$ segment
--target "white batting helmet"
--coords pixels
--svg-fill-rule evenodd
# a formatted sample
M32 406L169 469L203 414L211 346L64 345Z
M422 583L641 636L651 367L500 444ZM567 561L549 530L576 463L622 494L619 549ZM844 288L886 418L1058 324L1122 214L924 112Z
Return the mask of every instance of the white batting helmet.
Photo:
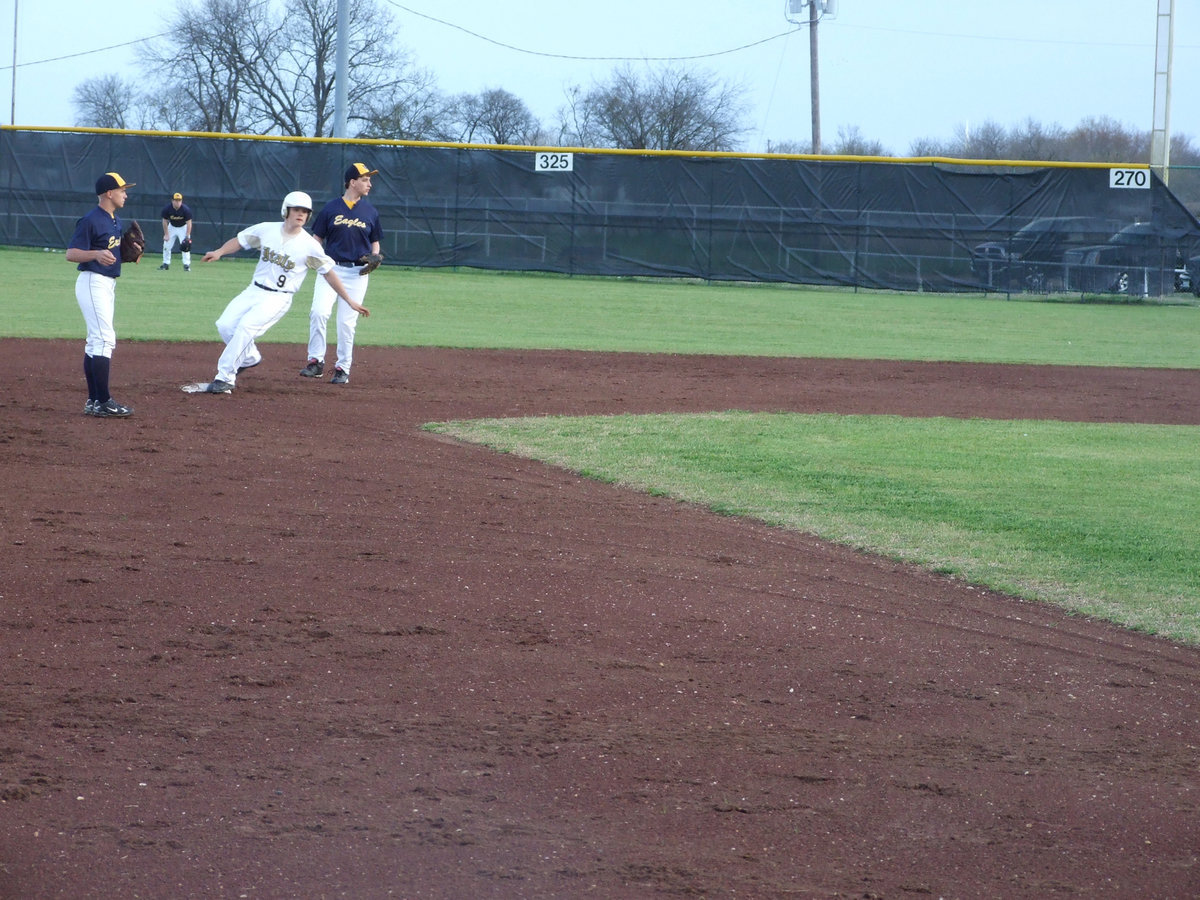
M281 213L281 218L287 218L289 208L301 208L307 210L311 213L313 206L311 198L307 193L300 191L292 191L286 195L282 202Z

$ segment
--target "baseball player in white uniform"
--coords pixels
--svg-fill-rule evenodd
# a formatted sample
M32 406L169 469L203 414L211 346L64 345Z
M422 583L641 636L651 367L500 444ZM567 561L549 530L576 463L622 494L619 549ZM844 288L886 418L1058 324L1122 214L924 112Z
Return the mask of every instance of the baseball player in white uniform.
M286 314L291 305L294 293L300 288L310 267L322 275L339 297L363 316L369 316L369 311L350 296L334 270L334 261L326 255L320 243L303 228L312 212L312 200L306 192L293 191L284 198L281 209L282 222L264 222L244 230L217 249L204 254L203 262L213 262L230 253L253 249L260 253L250 285L230 302L216 322L217 329L226 346L218 361L216 376L212 382L184 385L184 391L227 394L233 391L238 373L261 363L262 357L255 342Z

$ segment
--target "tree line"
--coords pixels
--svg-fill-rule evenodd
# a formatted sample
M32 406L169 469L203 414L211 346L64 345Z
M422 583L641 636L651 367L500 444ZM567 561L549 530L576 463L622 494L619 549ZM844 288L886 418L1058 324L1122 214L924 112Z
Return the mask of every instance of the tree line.
M631 147L650 149L731 149L744 133L748 109L742 87L723 83L713 75L669 66L644 77L628 66L614 70L609 80L589 87L571 86L554 123L542 123L521 99L500 87L452 96L439 90L433 73L417 65L409 52L395 44L397 29L390 14L373 0L352 0L349 6L347 128L352 137L528 145ZM72 96L77 126L332 137L334 110L337 0L292 0L285 13L275 0L200 0L176 7L167 24L168 38L150 42L139 49L139 63L156 77L150 90L114 74L91 78L77 85Z
M1046 125L1031 119L1010 128L989 119L973 129L961 125L950 139L922 138L914 141L904 155L914 157L948 157L962 159L1092 162L1147 162L1150 154L1151 132L1132 129L1108 116L1086 117L1071 129L1056 124ZM824 152L840 155L895 156L879 142L865 138L856 126L839 128L837 141ZM1181 166L1200 166L1200 150L1188 135L1172 135L1170 164ZM806 153L806 148L794 142L785 142L769 147L772 153Z
M671 65L642 69L622 64L591 86L569 85L563 104L550 122L540 121L520 98L502 88L452 95L440 91L434 73L418 66L409 52L394 42L398 30L390 13L374 0L351 0L348 48L347 130L351 137L498 144L668 150L723 151L740 150L751 110L743 87L706 71ZM115 75L90 78L77 85L72 96L77 126L328 137L333 132L337 0L291 0L285 11L275 0L197 0L177 6L166 25L170 37L147 43L139 51L141 65L156 75L151 91ZM1096 117L1068 129L1029 120L1012 128L990 121L945 140L926 138L915 141L903 155L987 159L1138 162L1149 159L1150 133L1133 130L1108 117ZM892 149L863 136L857 126L845 126L825 153L893 157ZM1171 149L1172 165L1200 165L1200 151L1187 136L1174 136ZM784 141L767 145L770 153L806 153L808 143Z

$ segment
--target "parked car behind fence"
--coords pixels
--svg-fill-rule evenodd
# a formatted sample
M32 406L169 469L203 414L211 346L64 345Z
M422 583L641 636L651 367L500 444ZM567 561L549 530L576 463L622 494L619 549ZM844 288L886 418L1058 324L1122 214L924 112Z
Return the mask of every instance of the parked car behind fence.
M980 243L972 249L972 272L986 290L1006 291L1050 292L1064 289L1063 258L1068 249L1098 244L1108 239L1120 224L1104 218L1076 216L1072 217L1045 217L1032 220L1006 239Z
M1187 259L1188 251L1197 249L1199 236L1176 229L1165 229L1153 223L1141 222L1124 227L1102 244L1069 249L1063 254L1065 289L1072 292L1126 294L1132 296L1161 296L1190 289L1192 285Z

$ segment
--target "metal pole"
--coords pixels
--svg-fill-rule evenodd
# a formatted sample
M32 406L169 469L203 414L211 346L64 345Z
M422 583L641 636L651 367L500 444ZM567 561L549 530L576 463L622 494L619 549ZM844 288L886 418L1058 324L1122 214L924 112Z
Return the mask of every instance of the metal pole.
M818 35L818 19L817 0L809 1L810 64L811 104L812 130L812 153L817 154L821 153L820 102L819 92Z
M338 0L337 17L334 116L333 137L346 138L347 108L348 44L349 0Z
M1152 127L1150 165L1158 171L1165 185L1169 181L1171 84L1172 78L1175 0L1158 0L1153 122Z
M13 41L12 59L11 80L11 90L10 125L15 125L15 107L17 64L17 42L18 20L18 8L19 4L18 0L14 0Z

